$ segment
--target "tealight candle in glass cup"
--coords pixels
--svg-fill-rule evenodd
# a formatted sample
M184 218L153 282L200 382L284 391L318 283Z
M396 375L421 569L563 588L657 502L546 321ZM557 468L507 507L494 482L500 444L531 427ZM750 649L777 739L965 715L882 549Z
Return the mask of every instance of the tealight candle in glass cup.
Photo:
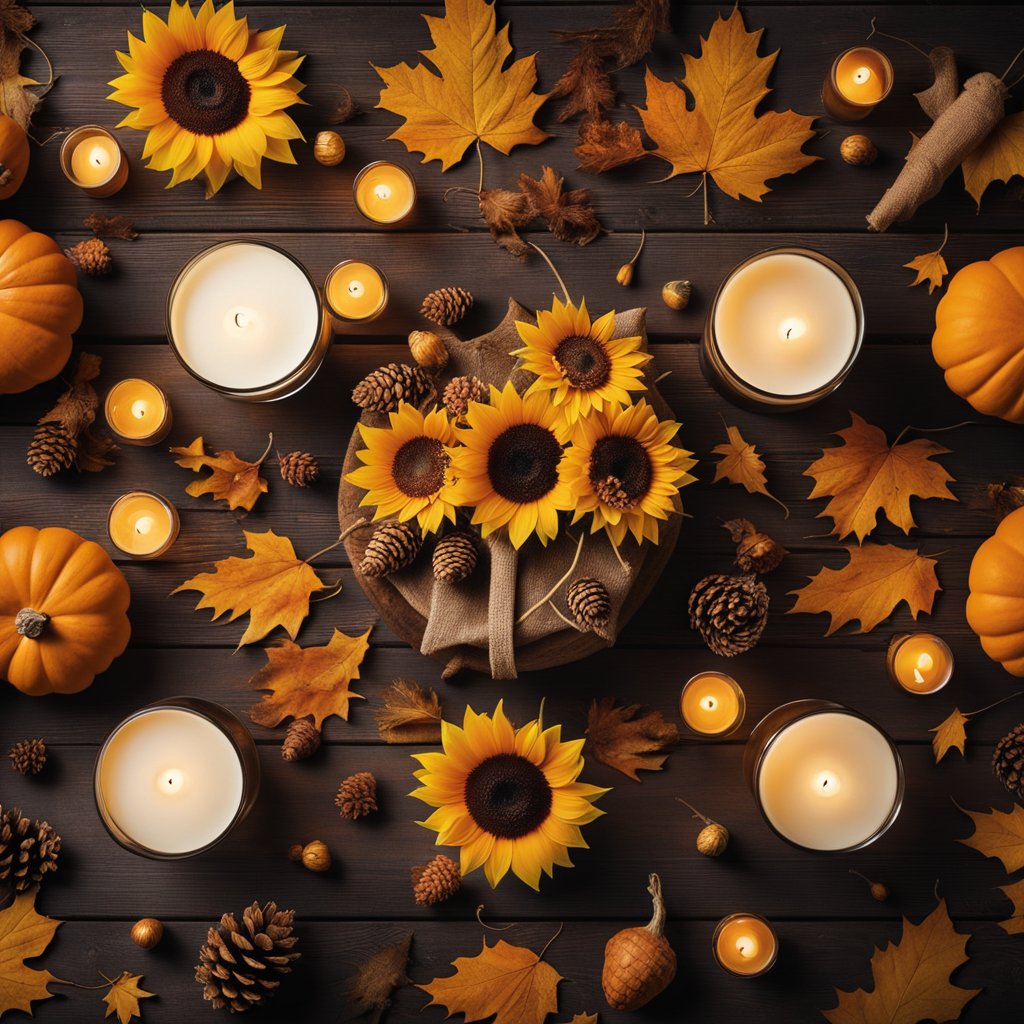
M105 417L110 428L121 442L133 445L151 446L164 440L172 427L172 415L170 405L163 391L153 383L142 379L130 378L117 383L109 391L104 404Z
M764 974L775 964L778 954L778 942L776 934L768 921L759 915L734 913L721 920L715 930L713 938L713 951L716 960L723 969L735 975L743 977L756 977Z
M822 102L827 113L837 120L851 122L865 118L891 91L894 78L892 64L886 55L873 47L859 46L848 50L838 56L829 71L822 88Z
M123 495L114 502L108 514L108 534L112 543L118 550L134 559L155 559L168 551L177 538L180 526L179 516L174 506L159 494L147 491L134 491Z
M412 174L403 166L386 161L376 161L362 168L355 177L353 184L353 194L356 207L363 216L375 223L386 225L397 223L410 214L416 202L416 185Z
M382 271L371 263L350 259L339 263L328 275L324 289L327 308L337 327L352 324L366 323L375 319L386 309L389 297L389 288L387 280Z
M953 674L954 660L951 649L940 637L924 632L909 634L899 634L892 637L887 651L886 664L890 678L906 692L917 695L925 695L938 692L948 683Z
M67 179L94 198L104 198L115 194L123 188L128 179L128 161L112 133L97 125L86 125L72 131L65 139L61 146L59 160L61 168Z
M700 735L719 738L733 733L742 723L746 709L745 696L737 681L721 672L709 671L696 674L684 685L680 697L680 711L683 721L690 730Z

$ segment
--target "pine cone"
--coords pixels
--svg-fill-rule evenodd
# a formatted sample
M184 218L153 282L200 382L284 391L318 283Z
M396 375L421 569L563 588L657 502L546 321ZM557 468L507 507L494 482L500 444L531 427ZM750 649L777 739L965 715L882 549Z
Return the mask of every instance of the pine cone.
M379 810L376 800L376 780L372 773L364 771L350 776L343 780L336 795L335 802L343 818L355 820L362 816L366 816Z
M416 903L420 905L436 905L448 899L458 891L461 885L461 873L458 865L446 855L440 853L426 865L417 865L411 869L412 885Z
M302 955L292 951L298 940L293 934L294 911L278 911L276 903L270 902L262 908L255 901L243 914L240 924L232 914L224 914L217 925L209 929L206 943L200 948L200 962L196 967L195 980L203 986L204 999L213 1003L214 1009L227 1008L232 1012L243 1012L262 1004L274 994L280 984L280 976L292 972L291 964Z
M1018 799L1024 799L1024 722L1015 727L996 744L992 762L995 775L1008 791Z
M566 598L567 604L574 621L582 630L594 633L607 640L611 639L607 629L611 613L611 603L609 594L603 583L593 578L579 578L567 587Z
M10 749L9 754L12 768L23 775L37 775L44 768L47 758L46 746L42 739L35 738L21 741L17 743Z
M312 454L298 451L294 451L280 457L280 473L283 480L291 486L303 488L308 487L316 481L320 472L319 463Z
M0 887L8 886L16 892L21 892L41 883L45 874L56 871L61 847L61 839L47 822L37 820L33 823L27 818L22 817L20 810L15 808L5 811L0 806Z
M365 410L384 412L396 410L402 401L417 405L431 394L436 394L429 376L422 368L402 364L390 363L373 371L357 384L352 393L352 398L356 405Z
M65 255L79 271L89 276L99 277L109 274L113 264L112 255L107 245L100 238L91 238L77 243L70 248L65 250Z
M468 410L469 402L488 403L488 391L486 386L478 377L471 375L453 377L444 388L442 399L445 407L451 416L456 417L464 416Z
M444 287L431 292L423 300L420 311L423 316L437 325L450 327L463 318L472 306L474 296L467 290L460 287Z
M374 577L383 577L407 567L414 561L422 545L422 537L408 522L388 521L377 527L366 547L358 571L365 576Z
M435 579L441 582L458 583L468 578L477 567L478 553L475 538L470 532L459 530L446 535L437 542L432 557L432 569Z
M694 587L689 599L688 607L691 627L697 630L712 652L725 657L737 655L752 649L758 642L766 624L769 601L766 587L752 576L708 575L700 580Z
M319 748L321 741L321 734L311 717L293 719L288 728L282 746L282 758L287 761L292 762L306 759L312 756Z
M46 422L37 427L27 452L27 463L35 472L44 477L48 477L69 468L74 464L78 449L78 440L62 424Z

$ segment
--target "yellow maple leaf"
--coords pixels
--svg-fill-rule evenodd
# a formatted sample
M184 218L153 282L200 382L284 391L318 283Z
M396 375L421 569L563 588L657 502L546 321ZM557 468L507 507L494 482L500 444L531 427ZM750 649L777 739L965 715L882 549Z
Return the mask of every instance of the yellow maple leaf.
M1002 891L1013 902L1013 916L1003 921L999 922L999 926L1009 935L1024 933L1024 879L1007 886L1001 887Z
M373 66L385 84L377 106L404 117L406 122L389 137L402 141L410 152L424 153L423 163L440 159L444 171L460 161L471 144L479 140L506 155L518 144L538 144L549 136L533 123L533 116L548 96L532 92L537 80L535 54L515 60L508 68L503 68L512 53L507 24L497 31L495 6L482 0L446 0L444 17L424 15L435 47L420 53L436 67L438 75L421 63L411 68L405 61L389 68Z
M362 699L362 695L349 690L350 681L359 678L359 667L368 649L371 626L363 635L352 637L335 628L330 642L324 646L302 648L288 640L265 650L269 662L249 680L254 689L271 690L249 713L253 721L267 727L273 727L289 716L297 718L312 716L319 730L325 718L335 715L348 720L350 698Z
M868 632L889 615L905 600L914 618L922 611L930 614L936 592L941 590L935 572L936 559L920 556L916 549L905 549L892 545L869 544L862 547L848 548L849 563L839 570L825 567L802 588L788 593L798 598L787 613L829 613L831 620L826 636L831 635L849 621L860 620L859 634Z
M682 83L693 98L693 109L687 109L686 93L677 84L660 80L648 69L646 76L646 108L637 108L647 133L658 147L652 153L670 163L670 176L697 171L704 175L705 223L709 222L706 178L709 173L719 188L735 200L742 196L759 202L769 190L766 180L795 172L820 158L803 152L801 146L813 136L813 116L800 115L792 111L756 113L756 109L769 91L767 82L779 51L764 57L757 55L762 30L747 32L738 5L725 20L719 15L702 45L700 57L683 54L685 72Z
M984 141L961 162L965 188L979 206L984 192L993 181L1007 182L1014 176L1024 174L1024 112L1017 112L1002 119Z
M933 293L936 288L941 286L945 277L948 273L948 269L942 253L948 240L948 224L944 230L944 238L938 249L915 257L902 266L916 271L915 280L907 287L912 287L927 282L929 296Z
M175 589L172 594L187 590L200 591L203 595L195 609L212 608L215 619L230 611L229 622L248 612L251 619L237 646L258 641L277 626L282 626L293 640L309 612L310 595L326 587L307 561L298 559L290 540L269 530L260 534L243 531L247 548L253 552L252 558L231 557L214 563L214 572L197 574Z
M140 999L155 997L155 994L141 989L138 984L142 979L142 975L133 976L127 971L123 971L119 977L110 982L110 988L102 1000L108 1005L105 1018L116 1012L120 1024L130 1024L132 1017L141 1017Z
M761 493L785 509L787 518L789 514L787 506L768 491L766 481L765 464L755 446L745 440L736 426L726 425L728 441L713 447L712 452L723 457L715 464L715 483L723 479L744 487L748 493Z
M205 467L211 470L211 475L188 484L185 492L196 498L208 493L216 500L226 501L230 509L242 508L251 511L259 497L268 491L267 481L260 476L260 467L269 452L272 441L272 434L267 448L257 462L250 462L239 458L234 451L228 450L217 452L213 456L206 454L203 437L197 437L188 447L171 447L169 451L182 457L175 460L177 465L198 472Z
M965 727L971 716L961 712L959 708L955 707L951 714L938 726L928 731L934 734L932 741L933 751L936 765L940 762L949 750L956 748L963 756L965 751L966 733Z
M966 946L970 936L956 932L943 899L936 908L916 926L904 917L899 941L875 950L871 959L874 990L836 991L838 1005L822 1014L832 1024L864 1024L884 1021L888 1024L917 1024L922 1020L953 1021L958 1019L967 1003L982 990L957 987L950 982L950 975L960 966L968 961Z
M946 485L953 479L940 464L930 461L933 457L949 453L947 449L930 440L920 439L889 445L884 431L851 412L852 425L835 433L844 443L823 451L822 457L809 466L803 474L816 480L808 498L832 497L818 517L834 518L833 533L841 539L853 532L860 543L876 527L878 509L883 510L891 522L907 534L915 524L910 508L910 497L956 499Z
M419 987L431 996L431 1005L439 1004L445 1007L450 1015L461 1012L468 1023L493 1018L493 1024L543 1024L548 1015L557 1012L557 987L562 978L555 970L531 950L499 940L495 946L489 948L485 937L482 952L474 957L459 957L452 964L457 973L447 978L439 978Z
M26 961L43 955L61 922L38 914L35 910L36 889L17 895L12 904L0 911L0 1018L9 1011L21 1011L32 1017L32 1002L52 997L48 984L58 980L49 971L30 968L25 965Z
M974 822L975 830L969 837L958 841L990 857L999 858L1008 874L1024 867L1024 807L1015 803L1009 813L993 809L988 812L977 812L959 808Z

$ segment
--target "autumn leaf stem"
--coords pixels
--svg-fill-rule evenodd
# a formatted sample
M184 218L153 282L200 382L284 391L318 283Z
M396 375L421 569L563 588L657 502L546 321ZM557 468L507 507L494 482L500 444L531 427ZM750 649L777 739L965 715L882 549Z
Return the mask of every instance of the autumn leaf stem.
M476 907L476 918L479 924L485 929L493 931L506 931L514 927L514 923L510 923L503 926L494 926L484 922L481 915L485 905L481 904Z
M541 248L531 241L525 243L540 254L551 270L562 290L566 303L571 303L571 299L567 288L561 276L548 256Z
M483 192L484 178L484 162L480 137L476 138L476 148L479 164L479 168L478 187L477 191L478 195Z
M960 421L962 422L947 426L928 428L924 428L911 425L904 427L896 437L890 446L890 450L896 447L899 442L908 432L912 431L920 433L931 433L946 432L970 425L980 425L980 421Z
M927 59L929 59L927 52L908 39L878 30L876 26L876 18L872 17L870 22L871 26L871 32L867 35L866 39L870 40L875 34L901 42L909 46Z
M268 445L263 453L257 461L257 465L261 465L264 460L266 459L273 445L273 434L271 431L268 436Z
M632 257L628 262L628 266L634 266L640 255L644 247L646 236L646 227L642 226L641 238L636 251Z
M341 579L330 588L331 593L326 593L317 597L311 598L311 603L317 603L331 599L337 596L343 588Z
M306 564L310 564L319 557L341 545L348 536L357 529L366 524L365 518L361 518L344 530L339 536L337 540L330 545L318 551L304 560Z
M565 573L544 596L540 599L517 619L515 624L520 625L548 601L567 580L577 565L583 546L585 534L581 532L575 555L569 567Z
M560 922L558 929L545 945L538 956L542 961L546 953L549 948L560 935L564 927L564 922Z
M707 825L715 823L709 818L698 810L691 804L687 801L679 797L675 797L676 801L682 803L692 812L694 817L702 821Z
M963 713L966 718L972 718L980 714L991 710L1016 698L1024 695L1024 690L1020 690L996 701L988 705L970 712Z

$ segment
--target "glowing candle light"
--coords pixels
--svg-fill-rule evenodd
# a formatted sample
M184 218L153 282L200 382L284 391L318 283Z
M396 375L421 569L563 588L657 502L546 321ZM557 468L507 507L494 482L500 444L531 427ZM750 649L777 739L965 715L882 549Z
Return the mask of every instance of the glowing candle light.
M128 162L112 133L102 127L89 125L76 129L67 136L61 146L60 157L61 168L68 180L92 196L102 198L115 194L125 185L128 175Z
M115 384L108 393L104 406L105 417L110 428L121 442L137 445L153 445L165 439L172 426L172 416L169 402L160 388L148 381L140 379L126 379Z
M147 491L135 491L121 496L113 505L108 514L108 533L113 544L123 553L138 559L153 559L167 552L176 539L179 531L179 518L176 510L163 496Z
M884 53L871 47L861 46L850 49L839 55L833 64L822 88L822 100L826 110L832 117L844 121L855 121L866 117L891 91L893 80L892 64Z
M721 737L734 731L742 722L746 707L744 694L736 681L723 673L713 672L703 672L692 677L684 686L680 696L680 713L687 727L701 735Z
M775 933L768 921L758 915L736 913L724 918L716 928L713 940L713 949L716 960L723 968L733 974L744 977L755 977L763 974L773 966L778 956L778 941Z
M954 661L952 651L944 641L934 634L920 633L895 635L890 642L886 659L887 669L891 679L899 685L905 692L917 695L925 695L939 692L949 681L953 675Z
M393 224L405 218L414 208L416 197L415 181L407 168L383 160L366 165L357 175L353 184L354 201L359 212L368 219L378 224Z
M389 292L387 280L381 271L371 264L355 260L346 260L336 266L329 274L325 286L325 295L329 311L338 323L339 327L345 324L369 322L379 316L387 306Z

